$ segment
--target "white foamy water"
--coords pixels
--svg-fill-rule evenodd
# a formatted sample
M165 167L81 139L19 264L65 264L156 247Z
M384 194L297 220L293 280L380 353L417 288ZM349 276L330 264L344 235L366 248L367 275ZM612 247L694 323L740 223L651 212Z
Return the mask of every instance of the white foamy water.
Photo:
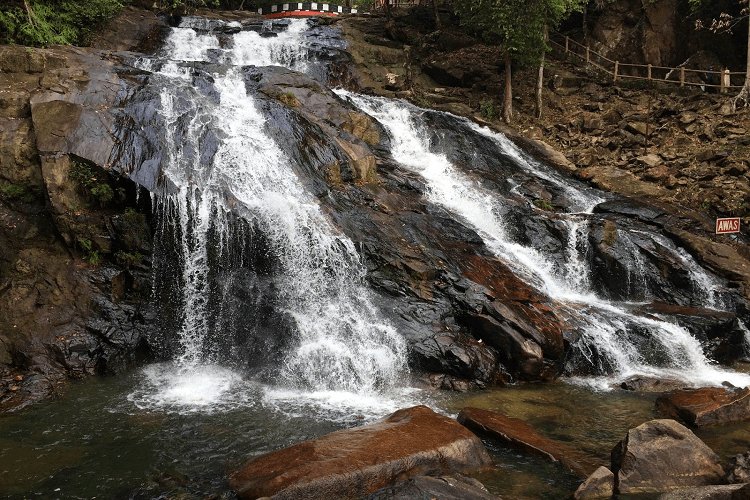
M283 66L301 72L306 72L308 68L308 52L303 40L303 35L309 26L307 19L292 19L287 29L281 32L275 37L262 37L259 33L252 31L243 31L233 36L234 48L231 53L231 63L238 66L247 65L265 66L272 65Z
M147 366L142 370L138 389L128 395L128 400L140 410L157 410L178 413L207 413L225 411L241 406L250 406L255 404L259 391L258 386L245 380L238 374L229 369L217 365L176 363L167 362Z
M181 278L181 314L175 363L151 366L144 371L144 386L130 397L138 407L202 409L211 411L250 403L247 381L231 370L222 368L212 348L209 302L211 258L220 260L230 250L231 214L236 212L262 233L281 269L276 277L281 309L293 320L296 337L276 374L278 387L265 389L267 403L301 401L301 408L313 403L322 408L352 409L362 405L365 412L392 407L390 395L406 368L406 343L375 307L364 281L365 271L352 241L335 228L323 214L317 202L296 175L289 159L265 130L266 120L247 93L241 69L228 66L211 75L218 99L202 96L192 90L191 72L179 62L208 60L208 51L219 46L213 35L198 35L188 28L177 28L168 39L166 58L173 61L162 66L158 76L164 79L161 114L166 128L166 145L163 173L174 193L159 196L162 229L177 225ZM293 21L288 31L275 38L263 38L252 32L237 33L224 58L235 65L278 64L304 70L301 37L307 22ZM217 133L219 147L209 159L202 154L208 130Z
M490 250L541 291L564 307L570 308L580 319L580 337L576 345L594 366L597 359L605 359L608 365L599 368L612 373L608 383L635 375L678 378L697 385L720 385L724 380L742 386L750 384L750 376L718 368L707 359L698 340L684 328L669 322L634 314L625 307L596 296L589 287L583 258L572 255L578 252L581 225L580 221L567 222L570 230L565 268L560 270L535 249L516 243L509 237L505 223L499 215L502 199L456 168L445 155L431 152L428 133L420 118L421 110L405 102L352 94L345 91L337 91L380 122L388 131L391 138L393 156L402 165L423 177L427 185L427 199L444 207L476 230ZM564 186L564 181L544 172L538 172L533 164L525 160L518 150L499 134L483 131L496 139L504 151L519 162L519 167L533 174ZM627 334L635 329L645 330L650 335L652 352L644 352ZM589 212L598 197L579 194L575 199ZM475 131L481 131L481 127L471 126Z

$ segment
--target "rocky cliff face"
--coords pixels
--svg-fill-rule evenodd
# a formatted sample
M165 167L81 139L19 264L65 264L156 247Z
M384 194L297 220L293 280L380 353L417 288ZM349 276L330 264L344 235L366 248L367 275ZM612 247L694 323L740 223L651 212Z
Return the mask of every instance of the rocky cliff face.
M54 393L65 379L116 372L149 352L143 336L149 328L148 296L151 247L150 200L146 192L142 197L117 160L120 139L115 135L121 107L127 101L129 90L139 82L130 68L124 68L118 55L93 49L63 48L43 50L4 45L0 50L0 319L0 409L14 409ZM160 28L160 23L153 15L140 14L136 41Z

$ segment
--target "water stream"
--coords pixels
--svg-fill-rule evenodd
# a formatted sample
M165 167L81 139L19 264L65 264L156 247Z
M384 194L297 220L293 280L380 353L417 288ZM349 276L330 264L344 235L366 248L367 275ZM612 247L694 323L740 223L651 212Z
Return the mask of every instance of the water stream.
M191 28L174 28L160 57L166 61L151 81L161 87L161 110L168 148L162 165L167 188L156 200L162 246L172 238L177 255L157 261L155 280L168 283L177 266L180 285L177 343L171 354L175 361L145 368L145 387L130 397L141 409L152 405L219 406L245 401L243 379L225 365L233 359L218 345L232 342L224 337L220 320L225 291L213 283L215 269L220 267L225 281L247 267L247 241L261 240L272 261L276 305L295 334L277 368L265 376L274 382L267 392L288 403L300 398L326 402L336 401L379 405L372 399L394 387L406 370L405 342L375 307L363 282L366 272L351 241L331 225L294 171L290 161L265 129L265 118L246 91L241 65L278 64L303 71L307 62L301 36L308 23L296 19L279 37L263 38L253 31L234 34L231 48L222 49L222 65L201 78L212 81L207 90L197 89L194 80L196 67L185 62L206 60L219 45L215 35L199 35ZM239 221L232 214L241 213Z
M393 157L403 166L422 176L427 184L427 198L434 203L441 205L475 229L490 249L540 290L563 307L578 312L580 333L576 348L603 377L578 378L574 380L604 389L623 379L637 375L680 379L690 384L720 385L724 380L741 387L750 383L749 376L718 367L705 356L700 342L686 329L674 323L634 314L628 304L619 304L596 295L588 284L588 268L585 257L586 245L580 243L579 233L586 216L604 197L577 190L558 176L553 176L525 158L515 146L502 135L457 118L456 124L494 139L502 151L515 159L518 167L537 177L547 180L576 195L571 197L576 201L575 212L567 214L568 240L564 267L557 266L537 249L516 242L510 235L508 224L502 217L502 198L457 168L445 154L431 147L429 130L422 117L425 111L406 102L353 94L346 91L338 91L385 126L391 136ZM718 306L717 285L684 250L677 248L677 256L692 269L690 279L706 294L711 306ZM636 329L649 336L652 342L637 344L628 333Z

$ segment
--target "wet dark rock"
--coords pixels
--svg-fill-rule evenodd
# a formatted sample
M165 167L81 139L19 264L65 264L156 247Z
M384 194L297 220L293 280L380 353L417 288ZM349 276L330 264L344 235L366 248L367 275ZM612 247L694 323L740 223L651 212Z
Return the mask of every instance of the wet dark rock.
M138 84L120 57L92 49L73 48L35 49L10 46L0 48L0 63L5 72L0 80L0 94L8 84L15 90L13 101L0 106L0 123L12 115L14 138L0 134L0 179L23 186L25 203L4 199L0 203L0 273L6 280L0 284L0 329L2 369L18 375L19 381L0 382L0 410L13 410L63 391L67 379L120 371L151 355L144 338L153 327L153 316L143 302L149 291L148 278L151 231L144 213L150 212L149 197L142 197L138 203L135 185L114 168L117 130L122 130L118 114ZM152 32L158 22L142 30L134 27L130 38L123 32L120 44L130 44ZM90 191L95 186L104 196L99 198ZM126 171L130 165L117 163L116 167ZM127 265L114 255L127 256Z
M492 463L480 440L453 420L435 413L427 407L418 406L401 410L373 424L357 428L340 431L255 458L230 475L230 485L240 498L254 498L272 495L277 498L366 497L397 482L429 474L447 474Z
M413 345L411 349L411 355L414 359L413 364L420 369L426 372L437 372L443 374L448 374L478 383L480 388L486 384L493 385L507 380L508 376L504 371L495 350L464 334L456 333L441 333ZM439 381L441 387L446 384L454 385L453 380L448 381L443 378Z
M279 68L257 68L246 71L247 88L260 99L264 110L274 118L268 122L283 149L289 153L302 177L330 212L335 223L353 240L363 256L370 282L381 295L381 310L394 311L391 319L408 340L413 362L429 372L440 372L481 385L512 377L528 379L552 378L559 373L565 349L559 325L547 300L514 275L505 265L489 254L475 232L455 220L442 209L426 202L422 196L423 184L418 177L393 164L388 157L388 138L380 126L310 78ZM294 106L284 104L285 94L294 94ZM436 332L451 332L440 336L440 342L435 344ZM448 360L440 359L441 354L448 354Z
M750 483L750 452L736 455L732 458L728 467L727 481L733 484L746 483Z
M713 387L706 388L678 390L659 397L656 402L656 407L659 412L667 417L679 419L689 425L698 427L750 420L750 388L736 388L732 389Z
M368 500L408 500L424 498L446 500L490 500L499 498L490 494L480 482L473 479L456 474L449 476L432 477L428 476L417 476L394 486L382 489L370 496Z
M581 477L586 477L589 469L594 469L587 459L565 445L543 436L524 421L509 417L501 413L477 408L464 408L457 417L459 422L474 432L525 452L544 457L554 462L558 462Z
M597 469L578 487L573 496L574 500L599 499L608 499L612 497L614 493L614 474L607 468L602 466Z
M638 313L656 317L667 318L685 328L695 337L700 340L705 352L710 358L723 363L730 363L740 358L743 354L743 347L745 343L744 331L740 327L737 321L737 317L735 313L695 307L678 306L659 302L648 304L637 308Z
M611 456L612 462L612 471L615 476L615 492L621 494L641 494L665 492L687 487L723 484L724 472L717 455L688 429L675 421L665 419L650 421L628 431L626 437L613 448Z

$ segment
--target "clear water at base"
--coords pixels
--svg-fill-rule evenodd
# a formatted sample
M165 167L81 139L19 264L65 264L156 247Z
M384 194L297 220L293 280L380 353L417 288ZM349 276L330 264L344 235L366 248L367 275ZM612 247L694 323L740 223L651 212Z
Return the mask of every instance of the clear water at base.
M372 420L354 408L337 420L328 419L319 401L307 403L291 395L296 411L290 412L282 392L271 396L260 385L246 384L240 391L247 400L240 406L227 405L223 411L207 412L168 411L168 404L141 410L133 404L133 388L143 388L142 372L118 377L91 379L73 385L63 397L0 418L0 497L12 499L37 498L189 498L216 495L220 498L233 498L225 475L253 457L343 428L361 425ZM565 383L527 385L463 394L440 391L433 394L431 401L422 401L447 414L456 415L462 407L471 406L497 410L530 423L544 435L566 442L572 449L606 465L610 451L628 429L658 416L654 409L654 395L618 391L599 393ZM580 481L555 464L486 442L495 464L475 475L495 494L511 499L567 499ZM725 460L750 448L750 426L742 423L694 431ZM403 401L392 402L402 408L421 401L408 393ZM376 410L386 415L392 408L380 407Z

